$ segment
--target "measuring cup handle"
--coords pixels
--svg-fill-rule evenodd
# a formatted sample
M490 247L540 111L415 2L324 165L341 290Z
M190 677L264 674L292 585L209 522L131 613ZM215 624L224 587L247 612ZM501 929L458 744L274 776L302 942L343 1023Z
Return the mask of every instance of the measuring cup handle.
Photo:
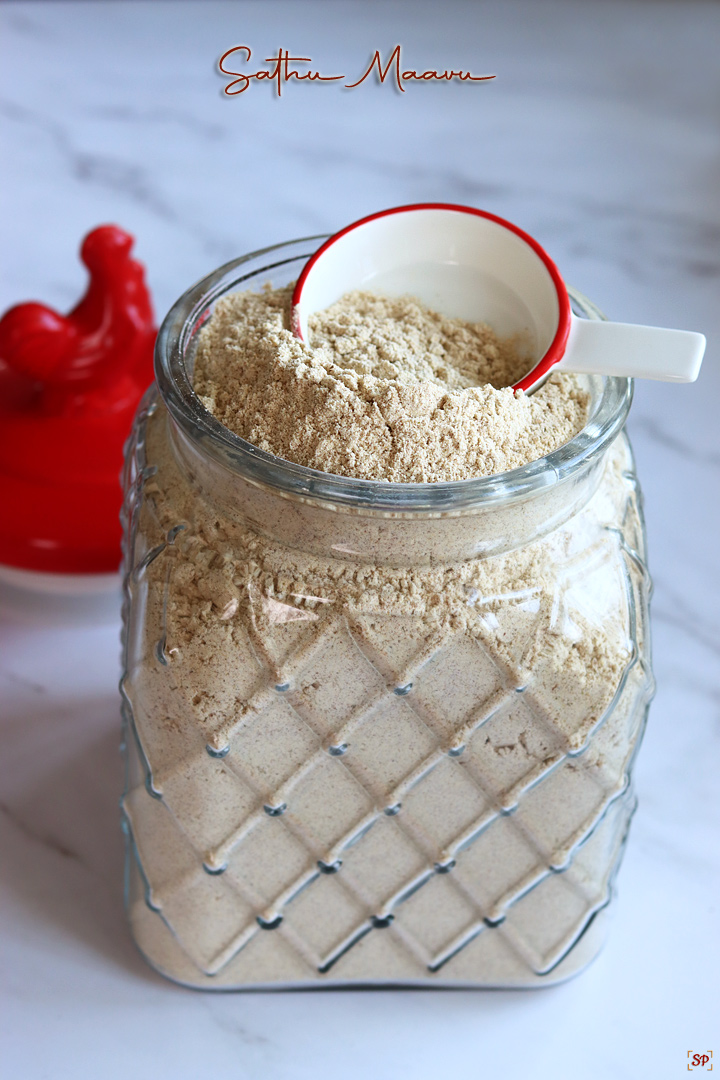
M704 335L694 332L639 325L581 319L573 315L570 333L564 355L554 369L570 372L631 377L678 382L694 382L698 376L706 344Z

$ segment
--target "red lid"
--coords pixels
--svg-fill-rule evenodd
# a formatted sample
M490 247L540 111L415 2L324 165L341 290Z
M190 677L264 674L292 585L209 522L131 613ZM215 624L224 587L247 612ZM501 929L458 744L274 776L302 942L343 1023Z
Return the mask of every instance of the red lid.
M0 507L0 564L37 571L63 573L105 573L117 570L120 560L120 481L124 446L138 402L153 377L152 359L156 331L143 266L130 255L134 238L115 225L105 225L86 235L80 255L91 276L85 296L66 317L38 303L25 303L9 309L0 321Z

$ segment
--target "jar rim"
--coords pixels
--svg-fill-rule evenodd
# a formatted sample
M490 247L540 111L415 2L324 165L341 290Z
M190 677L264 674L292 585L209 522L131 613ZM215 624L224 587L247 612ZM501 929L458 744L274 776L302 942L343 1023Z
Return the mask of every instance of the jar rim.
M345 477L316 470L270 454L227 429L208 411L194 391L186 363L189 348L217 299L253 278L294 262L300 264L312 255L316 245L327 240L327 235L316 235L263 248L227 262L185 291L170 309L159 330L155 348L155 372L159 391L174 421L189 440L222 465L251 482L306 500L359 510L421 513L456 512L532 495L573 477L599 458L624 427L633 396L633 379L596 376L601 390L586 424L571 440L542 458L493 476L427 483L406 483ZM594 304L575 290L568 288L573 309L579 316L591 319L606 318Z

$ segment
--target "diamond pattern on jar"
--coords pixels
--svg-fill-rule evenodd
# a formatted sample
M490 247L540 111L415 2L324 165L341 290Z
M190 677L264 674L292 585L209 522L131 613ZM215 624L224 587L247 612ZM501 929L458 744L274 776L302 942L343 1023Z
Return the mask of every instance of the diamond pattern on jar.
M328 850L372 809L372 802L367 794L341 762L327 756L311 767L293 787L287 799L287 814L295 829L305 837L310 845L323 852Z
M226 873L228 879L245 895L252 895L259 909L273 906L276 899L298 879L303 877L314 868L315 863L307 849L286 827L282 820L264 815L259 817L240 843L236 845L228 858Z
M325 632L321 649L316 649L312 660L298 676L288 695L289 700L296 711L321 738L325 739L339 731L352 714L383 694L386 688L382 676L361 653L343 622L335 621Z
M225 960L224 954L237 938L244 931L256 932L254 909L229 885L224 876L212 876L199 869L174 888L163 892L161 903L161 912L191 958L202 970L211 973Z
M204 858L211 850L232 835L257 804L257 797L254 791L230 770L222 760L214 760L205 753L179 767L176 772L163 780L162 791L164 801L195 848ZM211 801L206 797L210 790L213 796Z
M229 739L228 767L240 770L241 774L252 782L260 792L269 797L291 776L295 773L320 746L318 736L296 712L284 698L278 695L267 708L256 714L252 714Z
M444 758L408 792L403 801L403 823L416 829L426 838L429 847L435 846L439 857L444 847L459 837L489 809L489 803L477 786L468 776L462 764L456 760Z
M500 672L478 641L465 635L457 635L449 644L435 653L422 670L413 689L413 705L439 738L452 743L455 735L463 726L501 686Z
M179 829L177 823L163 802L150 796L143 786L129 791L123 799L123 808L132 829L133 842L143 867L152 902L158 896L158 903L164 885L191 874L198 866L198 856L186 837Z
M517 901L509 911L503 931L525 956L533 969L539 973L548 970L562 958L586 923L586 918L593 906L563 875L549 874L533 890Z
M320 964L347 938L365 922L368 914L363 904L354 897L351 891L344 887L339 875L321 875L295 899L290 902L285 909L285 921L307 944L316 955Z
M403 690L422 667L437 651L449 635L447 631L419 626L417 618L394 615L371 614L366 615L354 613L350 625L353 636L358 646L374 666L381 672L388 686Z
M608 800L605 791L584 768L581 760L567 759L523 797L514 818L514 823L522 827L528 836L532 838L551 865L563 866L567 860L570 850L594 824Z
M429 962L478 921L478 912L474 905L467 900L456 886L451 874L436 874L397 909L396 918L398 926L408 931L427 953Z
M412 883L427 870L430 864L428 859L412 840L401 830L398 820L383 815L379 817L368 831L356 843L342 852L342 874L351 884L356 894L362 897L370 910L376 913L384 910L390 900Z
M556 734L542 723L523 702L521 695L514 694L512 698L475 731L468 742L463 760L469 761L486 789L494 795L500 805L509 809L515 805L520 790L562 758L561 744Z
M357 778L376 798L381 804L386 805L392 792L414 769L422 764L438 747L437 737L429 730L404 698L393 695L382 701L348 737L347 764Z
M492 919L501 917L507 904L546 871L546 865L537 849L527 837L516 827L512 816L500 815L465 849L458 853L456 866L452 875L473 898L484 915Z

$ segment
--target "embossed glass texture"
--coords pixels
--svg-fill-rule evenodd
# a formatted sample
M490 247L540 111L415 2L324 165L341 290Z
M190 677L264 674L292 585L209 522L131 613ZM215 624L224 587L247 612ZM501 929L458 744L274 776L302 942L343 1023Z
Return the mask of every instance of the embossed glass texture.
M127 842L126 905L134 937L151 964L177 982L212 989L351 985L542 986L573 975L601 948L618 866L635 805L630 773L652 695L644 525L633 459L623 428L632 395L628 380L589 378L592 414L574 440L538 462L491 478L433 485L401 485L331 477L266 455L219 425L191 392L195 334L224 292L292 282L320 237L271 248L228 264L190 290L171 310L160 332L156 360L158 387L149 392L137 418L126 463L123 706L126 758L123 824ZM191 515L158 510L164 478L153 448L163 443L191 498L259 531L278 550L374 571L386 590L398 567L411 574L420 592L441 568L461 565L470 585L454 584L471 616L430 625L425 611L378 600L340 602L331 574L324 594L285 603L282 618L271 616L276 599L241 569L248 563L241 551L223 550L235 568L240 598L208 601L209 633L232 634L231 680L210 646L202 665L185 661L172 614L196 528ZM523 558L528 565L521 587L476 588L472 578L501 582ZM599 318L591 303L573 294L576 314ZM531 553L540 551L541 571L533 578Z

